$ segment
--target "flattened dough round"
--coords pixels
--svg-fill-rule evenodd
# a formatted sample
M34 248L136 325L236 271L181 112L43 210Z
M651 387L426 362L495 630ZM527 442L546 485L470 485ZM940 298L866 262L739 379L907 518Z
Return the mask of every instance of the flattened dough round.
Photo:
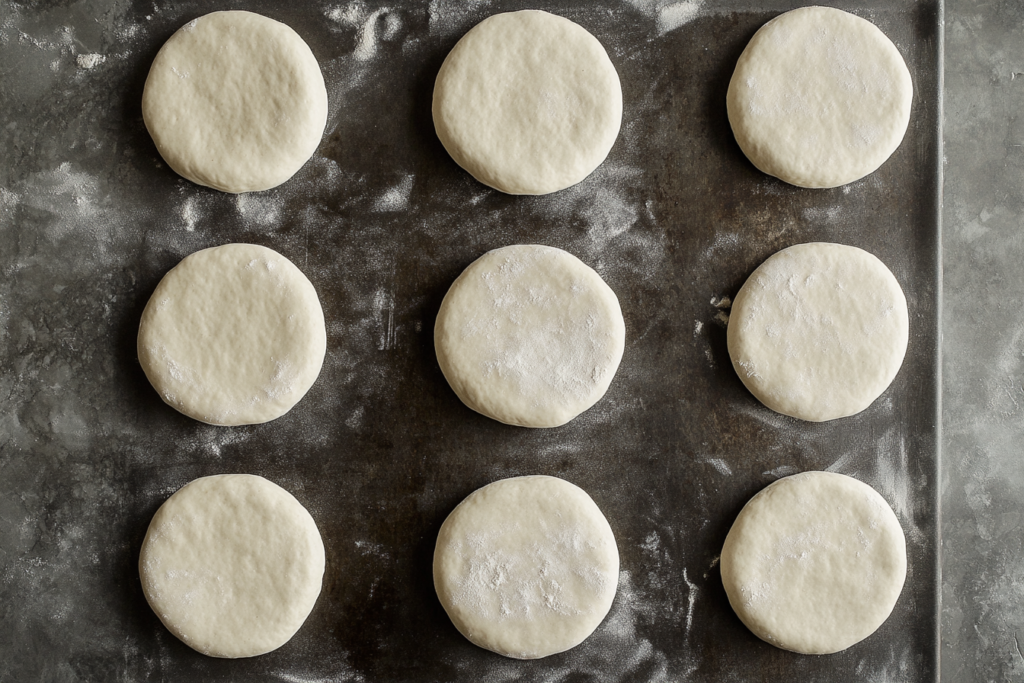
M145 85L142 106L144 121L162 157L175 172L198 184L233 193L265 190L281 184L293 176L318 148L326 123L328 94L316 59L302 38L286 25L254 13L242 11L222 11L196 18L177 31L164 45L154 60Z
M826 654L841 651L871 635L889 616L902 590L907 568L905 539L898 520L886 501L871 487L848 476L825 472L806 472L777 480L754 496L741 511L727 536L721 557L722 580L732 608L747 627L758 637L780 648L806 654Z
M138 340L139 360L149 380L166 403L192 418L214 425L258 424L279 418L304 396L320 372L326 349L326 331L322 310L313 284L287 259L269 248L248 244L230 244L199 251L185 258L162 278L142 314Z
M906 299L895 277L877 257L856 247L827 243L810 243L792 246L771 256L748 278L733 302L727 333L729 353L736 372L753 395L774 411L809 421L824 421L852 415L864 410L889 386L901 366L908 345L909 323Z
M878 169L900 145L909 122L914 87L905 62L894 44L872 23L841 10L813 6L790 11L768 22L756 33L740 57L727 94L728 117L739 146L754 165L763 172L802 187L827 188L850 183Z
M601 511L585 491L568 482L551 476L526 476L497 481L474 492L456 507L441 527L434 552L433 575L438 597L457 629L474 644L505 656L521 659L537 659L577 646L595 630L610 609L616 590L618 577L618 553L613 533Z
M198 651L211 656L229 658L250 657L271 651L286 643L306 620L320 592L325 563L324 545L313 518L290 493L262 477L244 474L230 474L198 478L174 493L155 514L143 543L139 564L142 586L148 603L166 627L178 638Z
M473 263L456 279L442 303L434 329L435 347L440 368L457 396L470 408L503 423L529 427L555 427L564 424L592 406L604 395L618 367L624 348L625 328L617 297L597 273L569 253L556 248L534 245L513 245L488 252Z
M567 19L541 11L530 10L493 15L470 30L449 53L437 76L433 97L433 117L437 135L454 160L480 182L506 193L539 195L554 192L583 181L607 156L618 134L622 113L622 97L618 74L598 40L583 28Z

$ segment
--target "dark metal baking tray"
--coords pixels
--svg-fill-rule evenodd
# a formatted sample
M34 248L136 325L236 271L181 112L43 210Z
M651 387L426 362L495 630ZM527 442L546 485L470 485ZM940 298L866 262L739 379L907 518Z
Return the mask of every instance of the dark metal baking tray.
M328 128L318 153L291 181L271 191L238 197L192 185L162 165L141 121L140 94L153 55L178 26L217 7L201 2L131 4L99 0L84 6L11 6L3 37L6 160L0 201L7 316L3 345L8 416L0 425L2 478L0 680L335 681L928 681L937 679L938 348L942 8L940 0L864 0L838 5L879 25L904 54L916 86L911 124L901 147L877 172L840 189L795 188L759 173L740 153L726 119L725 92L736 58L759 26L795 2L575 2L475 2L233 3L290 24L310 45L322 66L331 99ZM605 164L578 186L544 197L509 197L477 183L451 161L434 134L429 112L433 78L456 39L486 15L526 7L546 9L577 21L601 40L621 76L625 107L621 134ZM563 428L535 430L500 425L463 407L435 363L431 331L442 297L460 271L485 251L514 243L543 243L568 250L596 269L619 296L628 332L623 362L605 399ZM162 275L185 255L225 242L254 242L282 252L308 275L320 294L328 324L328 351L322 374L308 395L287 415L266 425L219 429L190 420L161 403L138 366L134 343L141 310ZM621 559L620 587L610 614L594 635L572 651L537 661L509 660L472 646L452 626L432 591L431 561L435 536L444 518L463 497L492 480L524 474L560 475L591 493L616 533ZM232 661L203 657L169 635L145 603L137 576L137 554L150 517L171 492L195 477L226 472L260 473L291 491L313 513L327 546L323 593L306 624L285 647L262 657ZM779 476L820 468L852 475L875 487L894 507L908 537L909 576L894 613L875 635L837 655L807 657L775 649L749 634L728 606L716 564L726 532L746 499ZM806 241L833 241L865 248L887 263L908 295L912 333L905 365L886 394L858 416L817 425L774 414L748 394L731 368L725 342L726 303L754 268L778 249ZM75 60L86 52L106 55L99 64Z

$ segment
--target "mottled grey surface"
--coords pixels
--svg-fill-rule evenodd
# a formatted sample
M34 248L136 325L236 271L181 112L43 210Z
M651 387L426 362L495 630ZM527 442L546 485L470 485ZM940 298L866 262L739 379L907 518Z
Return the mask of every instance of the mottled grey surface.
M391 94L376 88L390 59L413 84L428 82L459 33L500 5L433 0L428 9L358 2L278 3L272 11L310 40L325 72L332 104L326 142L293 182L270 192L236 198L195 187L160 166L137 107L148 64L164 39L184 21L215 8L207 3L142 4L118 0L0 4L0 488L0 680L410 680L429 668L439 680L484 671L488 680L541 679L674 680L735 670L718 659L743 653L760 663L749 676L765 679L915 681L931 670L920 652L899 649L916 605L909 603L874 641L836 660L834 676L814 657L797 661L744 634L715 584L714 551L742 500L774 476L817 467L856 473L896 502L902 523L927 522L928 466L912 478L915 441L903 430L874 430L872 420L905 414L884 399L864 421L808 431L750 405L722 354L724 334L710 299L733 293L758 259L796 239L821 236L814 225L860 210L840 192L808 195L765 180L749 170L729 141L717 102L728 65L762 17L729 10L758 3L632 1L576 17L612 48L635 119L594 180L548 199L512 201L482 190L449 164L421 116L430 85ZM946 7L946 110L945 115L942 678L949 681L1024 680L1023 420L1024 299L1024 124L1019 120L1024 84L1024 7L1017 2L948 1ZM475 255L512 237L555 242L596 267L622 298L632 345L606 401L559 434L507 431L462 413L432 361L429 324L446 286ZM562 475L590 490L617 529L624 569L616 605L602 629L577 651L534 667L475 652L447 624L423 570L442 516L466 493L494 478L536 472ZM225 241L260 241L286 254L325 291L331 345L323 376L299 409L271 425L227 430L199 425L162 406L134 361L134 334L142 307L162 273L188 252ZM199 657L166 633L143 601L134 564L147 521L164 498L194 476L243 469L273 478L310 507L328 542L329 581L311 620L287 647L258 661L227 662ZM671 182L642 168L668 168L699 188L709 179L696 169L720 156L737 182L709 236L672 205ZM690 249L694 258L728 264L725 271L698 270L691 282L673 282L691 343L647 313ZM896 180L928 146L910 146L852 191L887 201L882 182ZM711 127L707 138L645 157L636 151L644 141L690 140L675 122L690 120ZM877 0L854 5L892 31L904 52L915 32ZM665 380L685 398L676 405L636 397ZM679 80L643 83L652 56ZM753 445L779 466L772 472L744 461ZM676 83L712 74L711 90L675 90ZM405 419L418 427L406 440L391 439L393 423ZM920 270L902 256L894 269L904 284ZM722 421L684 423L706 403ZM704 627L715 638L737 638L732 651L701 639ZM753 249L739 248L741 228L757 232ZM871 243L884 253L888 214ZM891 395L914 394L904 374ZM360 514L334 520L334 510L355 508ZM396 529L393 519L422 521Z
M1024 135L1024 3L1013 1L946 0L944 261L943 344L943 565L941 673L944 681L1024 681L1024 380Z

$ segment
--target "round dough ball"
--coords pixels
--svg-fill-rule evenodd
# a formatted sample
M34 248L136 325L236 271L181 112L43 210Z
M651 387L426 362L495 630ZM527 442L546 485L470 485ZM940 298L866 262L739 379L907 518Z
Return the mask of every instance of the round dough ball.
M804 654L827 654L842 651L870 635L888 618L902 590L907 568L905 539L898 520L886 501L871 487L848 476L825 472L806 472L777 480L754 496L740 512L726 539L721 556L722 580L731 605L744 624L758 637L780 648Z
M600 42L582 27L566 19L536 9L493 15L470 30L449 53L436 79L432 110L437 135L454 160L480 182L506 193L539 195L554 192L582 181L606 158L617 136L622 117L622 95L617 73Z
M909 122L914 87L905 62L894 44L873 24L851 14L828 7L805 7L778 16L758 30L738 60L727 94L728 119L742 151L759 170L795 185L814 188L836 187L858 179L876 170L899 147Z
M896 278L878 258L856 247L827 243L810 243L793 246L772 255L748 278L733 302L727 333L728 347L734 368L746 387L766 406L778 412L808 421L824 421L852 415L864 410L889 386L902 364L908 343L909 327L907 302Z
M138 337L138 356L146 376L165 402L192 418L214 425L262 424L284 414L307 393L320 372L326 349L326 331L322 310L313 284L287 259L269 248L248 244L231 244L199 251L185 258L162 278L143 312Z
M582 489L557 477L528 476L500 480L475 491L457 506L441 526L434 553L433 574L437 596L458 630L474 644L502 655L520 659L536 659L570 649L583 641L597 628L609 610L616 591L618 576L618 553L612 530L596 504Z
M204 655L229 658L256 656L276 649L288 641L308 617L320 592L325 563L324 545L313 518L290 493L262 477L244 474L231 474L197 478L173 494L155 514L143 543L139 564L142 586L148 603L166 627L178 638Z
M529 427L555 427L564 424L596 403L604 395L618 367L624 348L625 326L616 296L595 271L570 254L556 248L534 245L515 245L490 251L469 266L455 281L442 302L434 330L435 349L442 372L457 395L470 408L503 423Z
M246 11L224 11L201 16L182 27L164 44L154 61L145 84L142 106L144 121L162 157L173 170L195 183L231 193L265 190L281 184L295 174L317 149L327 121L327 92L317 61L306 44L288 25Z

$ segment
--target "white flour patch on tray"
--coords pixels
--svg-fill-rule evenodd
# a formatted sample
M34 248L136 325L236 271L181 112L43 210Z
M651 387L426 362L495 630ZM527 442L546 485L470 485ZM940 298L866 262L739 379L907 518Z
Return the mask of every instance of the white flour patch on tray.
M305 647L302 639L293 639L288 647L298 656L288 662L287 668L268 669L269 680L287 683L367 683L368 679L360 672L354 669L350 661L349 653L335 646L325 649L317 638L309 639L309 645ZM322 671L329 671L330 675L324 675Z
M76 56L76 63L80 69L91 70L104 63L108 58L102 54L80 54Z
M842 210L840 206L833 206L829 207L810 207L806 208L801 212L805 221L818 223L833 224L841 217Z
M735 250L741 248L743 243L738 234L734 233L719 232L715 237L711 245L706 248L703 256L708 261L713 262L721 258L719 252Z
M29 176L23 188L18 193L25 205L52 213L57 219L45 232L55 243L73 232L85 230L95 231L96 227L94 223L100 212L97 179L89 174L75 169L70 162L64 162L52 170L38 172Z
M474 25L489 15L495 13L491 6L490 0L479 0L475 2L467 2L463 0L430 0L428 8L429 30L431 36L440 37L453 37L466 32Z
M628 231L635 225L638 219L637 209L620 194L602 187L595 195L587 205L579 213L586 223L588 236L598 250L604 249L611 240Z
M253 222L261 226L274 226L280 223L282 203L271 196L258 193L243 193L235 196L235 203L237 211L247 223Z
M179 447L187 452L220 458L227 447L245 443L253 436L250 431L226 429L204 424L200 424L195 427L193 435L188 439L179 443Z
M705 457L701 461L711 465L718 473L727 476L732 475L732 470L728 463L723 458Z
M535 202L545 220L554 224L580 226L582 233L565 245L566 249L586 262L616 287L618 278L625 283L628 272L632 284L649 281L662 267L667 255L664 231L652 228L656 223L649 206L637 191L645 181L642 169L609 158L583 182L556 193L535 198Z
M383 7L371 11L364 2L357 1L331 7L324 11L324 16L333 23L344 29L355 30L355 46L351 56L358 61L364 62L371 60L377 56L382 42L389 42L395 39L404 27L400 13L393 8Z
M178 213L182 222L184 229L189 232L194 232L200 215L197 205L199 200L196 195L190 195L178 206Z
M642 12L655 20L658 34L660 36L683 26L702 16L706 13L704 0L628 0L628 2Z
M374 200L372 205L371 210L375 212L400 212L406 210L408 206L415 179L414 175L405 175L396 183L389 187Z

